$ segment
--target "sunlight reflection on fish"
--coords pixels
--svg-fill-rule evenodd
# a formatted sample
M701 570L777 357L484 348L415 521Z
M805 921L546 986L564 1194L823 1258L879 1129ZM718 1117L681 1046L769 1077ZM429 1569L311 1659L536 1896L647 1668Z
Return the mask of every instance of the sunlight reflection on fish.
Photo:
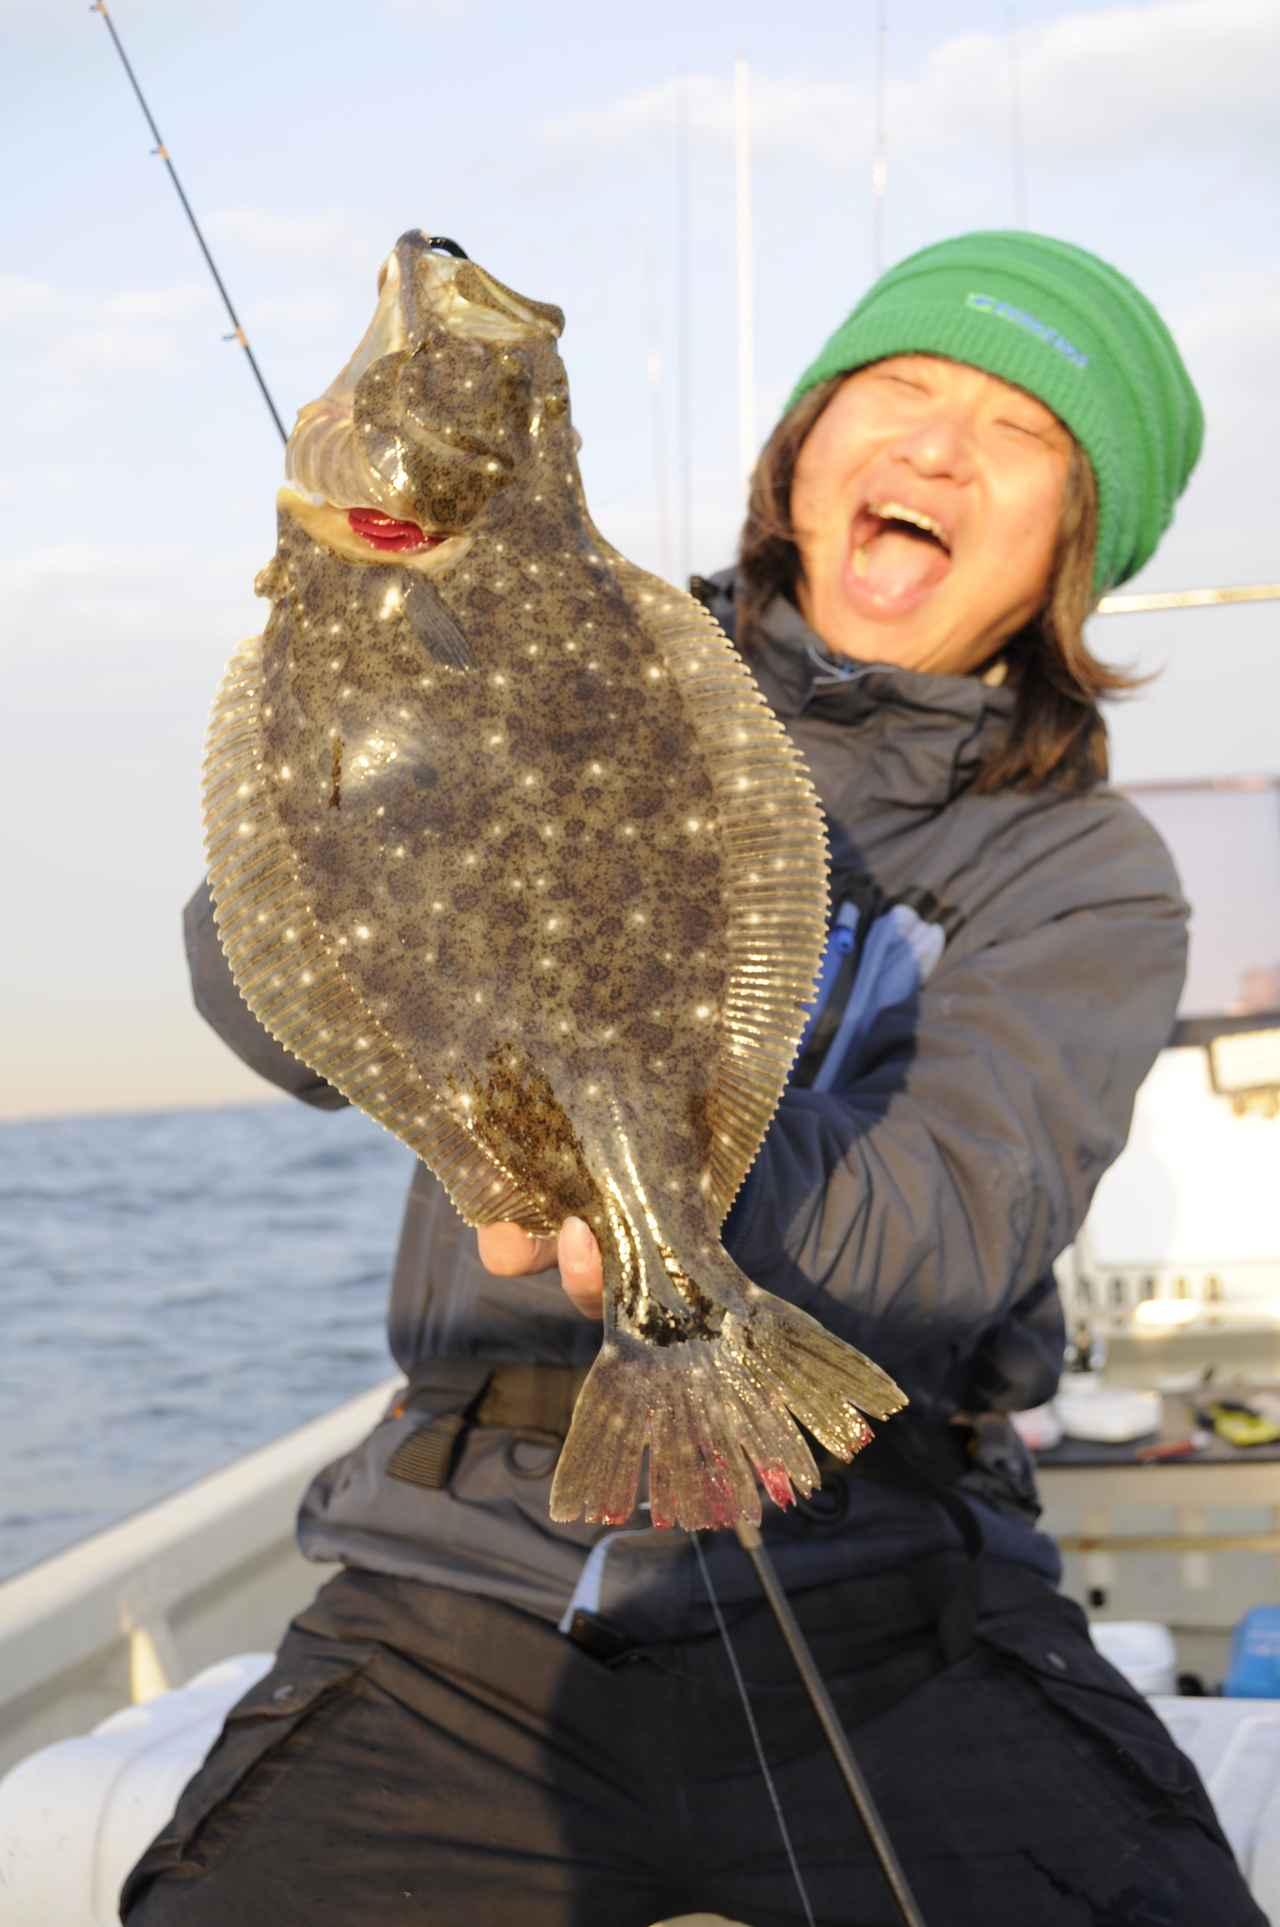
M386 263L371 328L325 396L301 411L289 447L276 553L256 585L273 603L265 633L232 658L210 725L205 798L209 865L220 934L241 993L274 1036L427 1161L471 1225L513 1219L545 1233L574 1213L593 1227L605 1260L604 1345L580 1398L552 1488L554 1518L622 1522L633 1510L646 1447L652 1520L695 1528L760 1518L757 1478L780 1505L818 1482L798 1421L833 1452L849 1458L904 1397L875 1365L742 1275L722 1248L718 1230L774 1112L802 1032L825 937L826 863L822 816L801 760L733 649L699 604L621 558L593 528L582 493L555 307L521 298L476 266L408 233Z

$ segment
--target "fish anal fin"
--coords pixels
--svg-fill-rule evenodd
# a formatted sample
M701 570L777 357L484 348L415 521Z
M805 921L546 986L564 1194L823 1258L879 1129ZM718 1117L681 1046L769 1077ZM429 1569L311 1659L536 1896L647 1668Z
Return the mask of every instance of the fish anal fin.
M805 1027L826 941L828 906L826 830L821 808L802 756L771 709L741 656L700 603L619 558L615 578L663 656L697 735L712 784L724 855L724 896L728 920L723 951L727 985L717 1074L705 1101L710 1141L710 1199L722 1221L755 1157L784 1089Z

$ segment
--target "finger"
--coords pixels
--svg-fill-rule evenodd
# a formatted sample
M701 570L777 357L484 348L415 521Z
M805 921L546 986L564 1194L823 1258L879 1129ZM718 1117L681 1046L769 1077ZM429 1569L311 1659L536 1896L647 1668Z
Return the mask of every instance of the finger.
M588 1318L601 1319L603 1311L603 1266L598 1244L588 1225L581 1218L569 1217L561 1226L558 1243L558 1258L563 1288L578 1311Z
M556 1264L557 1241L549 1237L539 1237L516 1223L501 1222L479 1228L477 1235L479 1254L482 1263L490 1273L500 1276L522 1276L550 1269Z

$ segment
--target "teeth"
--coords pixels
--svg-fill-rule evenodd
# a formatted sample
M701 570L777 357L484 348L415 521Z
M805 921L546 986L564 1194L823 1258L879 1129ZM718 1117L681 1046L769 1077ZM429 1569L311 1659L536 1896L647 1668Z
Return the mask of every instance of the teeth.
M881 503L868 505L874 514L883 520L905 521L936 537L944 546L948 546L946 533L932 517L896 501L888 501Z

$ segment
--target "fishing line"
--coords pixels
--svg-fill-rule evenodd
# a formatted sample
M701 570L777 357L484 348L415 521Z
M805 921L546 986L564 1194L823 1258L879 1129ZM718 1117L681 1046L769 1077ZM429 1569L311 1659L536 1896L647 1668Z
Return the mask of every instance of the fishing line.
M690 1536L713 1613L731 1667L761 1771L764 1778L793 1877L809 1927L816 1927L816 1921L791 1839L780 1798L765 1753L746 1685L697 1533L693 1532Z
M104 0L94 0L89 9L102 17L156 144L153 153L163 160L185 213L233 326L233 333L224 339L235 340L244 351L260 392L283 444L287 442L288 436L229 295L135 74Z
M847 1738L806 1639L795 1617L757 1527L741 1522L736 1527L737 1537L749 1556L793 1658L876 1856L905 1927L926 1927L870 1791L858 1767Z

